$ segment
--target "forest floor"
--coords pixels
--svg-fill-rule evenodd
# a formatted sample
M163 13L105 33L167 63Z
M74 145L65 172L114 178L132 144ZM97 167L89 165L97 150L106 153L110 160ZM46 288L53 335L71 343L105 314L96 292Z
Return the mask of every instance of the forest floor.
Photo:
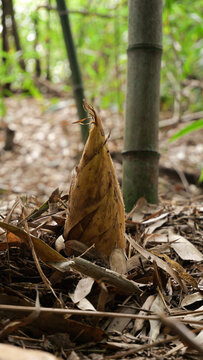
M42 264L42 274L30 253L11 233L6 237L2 230L0 242L1 269L0 306L5 305L4 312L0 311L1 322L0 335L2 343L51 352L56 357L72 360L83 359L162 359L166 357L173 359L199 359L203 342L203 296L201 290L203 283L202 277L203 271L202 241L203 233L203 192L197 181L201 171L203 148L203 132L199 131L189 134L173 143L168 143L169 138L186 123L181 123L160 129L160 155L159 205L151 206L140 200L130 218L126 222L127 233L132 236L140 247L128 246L127 278L137 283L140 290L140 294L123 294L119 289L98 281L93 282L76 271L70 271L64 274ZM49 199L54 190L60 188L54 205L55 217L52 216L53 204L27 225L31 233L47 242L52 247L62 231L66 201L64 195L68 194L72 171L79 161L83 147L81 142L79 124L71 124L78 119L73 98L60 100L54 104L48 96L41 102L34 99L17 96L6 100L6 116L1 125L0 138L0 216L5 221L19 226L25 216ZM122 178L122 157L124 120L122 116L110 110L100 112L106 134L110 136L108 144L120 183ZM36 306L36 291L39 296L41 307L90 310L132 314L132 318L119 317L115 318L101 316L97 318L88 314L59 316L57 312L36 314L37 309L30 314L31 318L23 311L23 316L16 310L17 306ZM5 133L2 129L7 126L15 132L13 151L4 151ZM81 279L85 280L86 293L84 297L87 301L85 305L73 300L72 293L80 298ZM171 114L161 114L162 119L168 118ZM9 311L9 305L14 305L13 311ZM150 319L151 315L157 316L156 320ZM51 283L46 283L46 279L44 273Z
M16 194L25 194L29 196L37 196L39 200L45 200L56 187L67 193L69 188L72 171L79 160L83 147L80 136L79 126L71 124L78 119L74 99L64 100L59 100L58 104L52 104L51 100L47 98L40 102L32 98L21 98L20 96L6 99L7 114L4 123L15 131L14 146L13 151L4 151L5 133L0 131L1 166L0 171L0 188L5 190L7 196L11 192L10 200ZM176 195L191 197L200 194L200 190L194 184L201 172L203 147L202 139L203 131L194 132L173 143L168 143L169 138L186 124L182 123L172 127L164 127L160 132L160 195L165 197L167 193L170 199ZM107 111L100 111L106 135L111 135L108 144L120 182L122 177L121 154L123 147L124 119L119 113ZM161 116L166 117L167 113Z

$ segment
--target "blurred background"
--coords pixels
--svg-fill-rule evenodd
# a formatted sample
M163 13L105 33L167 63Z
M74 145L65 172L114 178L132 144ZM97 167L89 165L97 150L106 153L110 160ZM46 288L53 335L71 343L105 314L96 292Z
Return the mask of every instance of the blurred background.
M83 146L78 125L71 125L77 118L77 112L73 96L71 72L66 52L61 24L54 0L1 0L1 18L0 33L1 37L0 96L0 142L1 148L0 185L2 196L24 193L44 199L58 186L67 192L70 181L70 174L80 156ZM203 101L203 0L183 1L165 0L163 10L163 46L160 106L160 150L161 154L160 169L161 176L169 176L176 190L198 193L198 180L201 173L203 158L202 130L192 133L169 145L168 141L172 135L185 126L203 117L202 109ZM120 155L123 145L123 136L125 103L128 31L128 5L126 0L67 0L67 5L72 32L84 85L86 99L100 110L107 134L111 133L109 145L120 181L122 168ZM176 181L182 183L177 186Z

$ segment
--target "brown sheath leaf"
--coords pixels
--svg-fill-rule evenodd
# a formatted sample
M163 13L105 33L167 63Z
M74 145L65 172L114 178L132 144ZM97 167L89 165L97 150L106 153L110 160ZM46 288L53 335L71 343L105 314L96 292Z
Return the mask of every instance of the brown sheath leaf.
M93 120L93 124L79 164L76 170L75 176L72 180L69 197L69 212L65 223L64 234L65 240L69 240L76 239L90 246L94 244L97 251L109 256L115 248L120 248L124 250L126 243L124 236L125 229L124 206L120 188L116 176L115 170L109 153L100 118L99 117L92 106L85 104L86 108L90 113Z

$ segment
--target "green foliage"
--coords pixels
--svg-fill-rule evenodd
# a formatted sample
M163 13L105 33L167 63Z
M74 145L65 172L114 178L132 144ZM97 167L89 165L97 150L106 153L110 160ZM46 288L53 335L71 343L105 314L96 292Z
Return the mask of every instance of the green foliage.
M199 178L199 183L202 183L203 181L203 168L201 171L201 174Z
M203 129L203 119L199 119L199 120L193 122L182 129L176 133L170 138L169 142L172 142L185 135L194 131L196 131L202 129Z
M1 85L4 85L8 83L12 83L16 81L18 77L19 73L17 58L17 54L13 51L12 51L8 53L0 50L1 64L0 69L0 73ZM4 62L3 60L4 57Z
M3 117L5 116L6 112L6 110L3 96L0 96L0 117L4 118Z
M180 95L181 97L181 110L183 111L189 107L192 111L199 111L202 107L202 103L201 88L195 87L188 92L184 91L186 79L201 79L203 75L202 49L203 45L203 26L202 28L203 15L202 11L203 5L203 1L201 0L190 3L187 1L176 1L166 0L163 15L163 32L164 52L162 62L162 97L164 94L167 98L170 94L174 98Z
M12 90L20 89L31 95L36 98L40 98L42 97L39 91L35 86L31 73L23 70L19 64L18 58L19 54L13 50L9 52L0 51L1 62L0 71L1 87L9 83L12 85ZM3 94L7 96L12 96L12 92L5 89ZM2 103L0 104L1 110L2 115ZM30 55L34 53L31 51ZM26 53L24 59L25 59L27 55ZM2 60L4 57L4 61ZM2 101L3 103L3 98Z
M125 95L127 55L128 11L127 0L96 0L92 1L82 0L68 0L67 4L70 11L70 19L75 43L81 68L87 97L93 102L104 108L111 106L123 111ZM197 86L186 89L188 79L201 79L203 72L202 50L203 46L203 15L202 11L203 5L203 0L197 0L192 2L188 0L183 1L165 0L163 15L163 48L161 86L161 105L163 110L173 110L174 100L180 97L181 103L181 112L186 110L197 111L201 110L203 104L201 88ZM63 37L58 15L55 10L51 10L49 16L46 9L36 7L44 5L41 0L30 1L14 0L17 21L23 52L23 57L26 63L27 70L32 77L35 73L36 58L40 59L42 72L41 77L46 78L47 54L50 47L50 66L52 81L57 83L61 82L70 88L71 82L71 74L67 60ZM14 50L10 55L8 67L12 66L12 72L5 69L3 77L6 82L6 75L18 87L22 86L23 79L22 72L18 65ZM38 43L36 47L36 30L35 23L37 19ZM56 2L52 0L51 5L55 8ZM47 23L50 16L50 31Z

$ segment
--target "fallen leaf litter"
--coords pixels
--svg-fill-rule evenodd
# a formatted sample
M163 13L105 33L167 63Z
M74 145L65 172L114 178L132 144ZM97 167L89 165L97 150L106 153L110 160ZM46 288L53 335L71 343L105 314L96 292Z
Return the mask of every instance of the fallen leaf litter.
M53 269L53 258L51 257L52 268L41 263L42 270L49 280L56 297L52 293L38 271L30 251L22 241L22 231L17 238L10 231L7 236L2 232L0 245L1 265L1 304L4 304L4 312L1 311L2 321L1 331L4 342L19 345L23 342L27 348L32 348L54 352L58 351L60 356L65 353L68 359L74 348L77 358L84 359L97 347L98 358L119 358L139 353L140 358L146 358L146 354L164 356L168 353L181 360L184 356L198 356L198 346L202 346L203 311L201 306L203 298L201 290L203 269L202 262L202 216L201 195L193 202L190 195L187 200L179 195L178 199L172 201L161 199L162 217L158 214L160 210L148 208L138 221L133 221L133 213L130 222L126 221L127 237L128 241L127 250L128 257L127 262L128 273L124 275L113 275L132 281L136 285L133 292L127 295L120 290L118 285L111 286L105 278L94 280L71 268L63 274ZM47 207L35 217L28 218L34 207L40 209L41 202L33 198L23 199L9 212L6 208L2 213L10 222L24 229L26 216L29 232L27 237L40 239L49 246L43 254L46 263L49 255L49 247L54 248L55 241L61 235L65 221L67 200L60 191L50 207L50 200ZM181 333L171 336L170 330L166 330L166 319L174 320L174 316L179 316L179 322L184 321L190 334L194 333L195 340L187 348L187 339L183 339ZM37 318L26 324L26 311L22 318L16 309L20 306L36 308L36 290L40 300L41 312ZM113 311L114 319L106 319L103 312L97 313L98 319L89 314L96 315L99 298L105 293L102 306L107 316ZM93 253L91 262L101 268L107 266L102 258L98 259ZM64 318L53 311L58 305L70 311ZM62 338L65 333L66 338L57 348L55 339ZM82 280L85 284L85 293L81 294L80 285ZM10 332L5 338L5 330L10 322ZM56 252L56 262L64 257ZM188 275L181 277L181 266ZM14 320L20 322L12 330L12 324ZM122 321L127 309L128 321ZM45 315L43 308L53 310ZM138 244L135 252L132 240ZM156 303L158 302L158 310L163 309L160 318ZM73 313L82 306L82 312ZM138 325L136 315L142 322ZM8 306L13 306L13 312Z

